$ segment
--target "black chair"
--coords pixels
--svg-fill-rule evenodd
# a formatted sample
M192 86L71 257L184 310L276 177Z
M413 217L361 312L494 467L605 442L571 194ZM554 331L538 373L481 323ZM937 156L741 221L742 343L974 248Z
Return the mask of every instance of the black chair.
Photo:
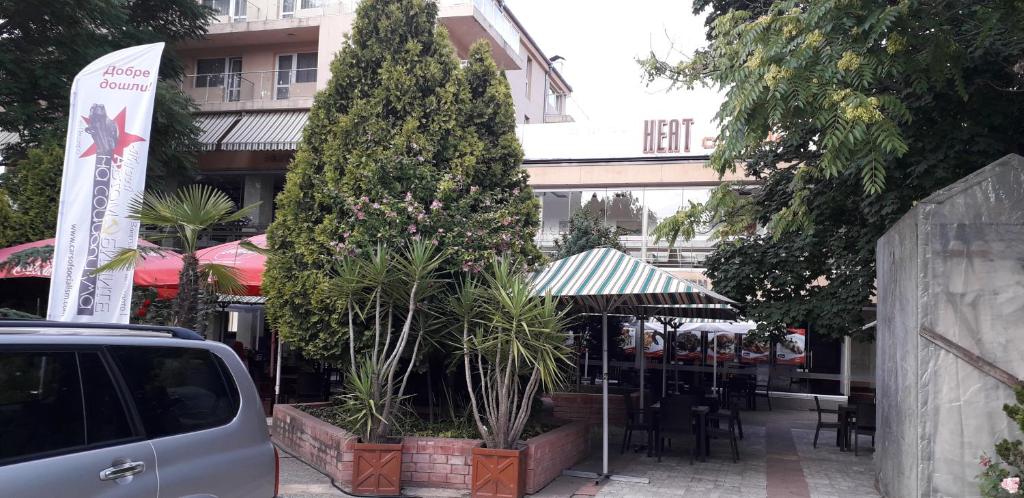
M732 419L737 431L739 439L744 439L742 424L740 416L741 411L739 407L739 404L734 401L730 401L725 404L726 408L720 408L712 411L709 415L715 415L713 417L721 420Z
M739 458L737 435L737 428L739 417L739 411L737 406L733 405L729 410L720 410L710 413L706 416L710 426L705 429L708 437L711 439L725 439L729 441L734 463L738 462Z
M855 457L858 455L858 438L862 434L871 436L871 445L873 449L875 444L876 408L875 404L860 403L856 405L856 417L852 427Z
M838 410L821 408L819 398L818 396L814 396L815 406L817 414L817 423L812 447L816 448L819 435L821 429L835 429L837 432L837 444L841 446L839 442L841 437L840 431L841 425L838 419ZM835 414L837 417L835 422L826 422L822 416L827 414Z
M754 409L753 385L750 381L750 377L745 375L742 376L738 375L728 379L726 385L726 395L725 397L726 403L731 405L735 401L742 401L747 407L747 409Z
M682 442L690 441L692 446L689 463L693 464L694 456L698 449L696 428L692 399L687 397L674 396L665 399L661 403L657 428L657 435L655 443L658 461L660 462L664 451L665 440Z
M636 404L639 399L631 394L625 395L626 411L626 425L620 454L624 453L626 449L631 443L634 430L644 432L646 439L650 439L650 432L652 429L652 422L645 409L637 409Z

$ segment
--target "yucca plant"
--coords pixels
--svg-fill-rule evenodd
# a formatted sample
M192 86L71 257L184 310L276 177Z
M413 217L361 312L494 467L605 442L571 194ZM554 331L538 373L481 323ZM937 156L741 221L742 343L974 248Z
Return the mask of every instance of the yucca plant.
M180 274L178 291L173 308L173 325L195 330L202 322L199 317L201 296L205 292L235 293L243 289L235 269L225 265L210 263L200 264L197 254L200 235L214 226L243 219L257 204L253 204L237 210L235 203L223 192L207 185L191 185L180 188L176 193L147 192L142 199L134 199L129 206L130 218L138 221L143 225L164 229L167 233L151 238L161 240L173 240L181 247L183 266ZM162 248L123 249L107 263L97 269L96 273L131 268L149 253L167 251Z
M329 288L332 299L340 299L346 312L348 327L347 338L351 369L348 382L350 392L341 399L349 424L366 443L380 443L390 439L398 416L404 408L406 386L420 352L425 337L436 317L432 308L435 296L444 286L439 268L445 257L432 243L418 240L409 242L401 251L379 245L374 251L347 255L337 263Z
M553 389L563 382L565 369L571 366L564 332L567 322L564 312L560 310L551 296L537 296L533 294L526 274L512 261L497 258L483 277L466 277L449 300L449 311L456 321L454 328L462 346L467 387L475 423L487 447L493 449L513 449L522 434L530 416L534 398L541 388Z

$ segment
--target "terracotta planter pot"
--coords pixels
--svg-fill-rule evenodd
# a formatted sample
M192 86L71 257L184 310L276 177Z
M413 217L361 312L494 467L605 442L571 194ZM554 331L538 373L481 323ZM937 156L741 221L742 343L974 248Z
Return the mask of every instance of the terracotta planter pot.
M471 489L473 497L520 498L525 495L526 459L526 449L492 449L480 447L472 448L472 476Z
M402 443L384 444L356 443L352 446L354 451L352 481L352 492L359 495L395 496L400 494Z

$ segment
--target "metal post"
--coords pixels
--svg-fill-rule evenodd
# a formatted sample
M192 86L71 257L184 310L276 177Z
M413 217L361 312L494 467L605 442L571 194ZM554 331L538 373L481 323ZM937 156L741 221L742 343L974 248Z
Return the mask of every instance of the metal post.
M662 321L663 329L662 339L663 341L663 355L662 378L662 399L667 395L667 371L669 362L670 344L672 344L669 340L668 326L666 322Z
M646 408L645 399L645 384L646 352L645 316L642 314L638 317L640 321L637 337L637 346L636 350L639 357L639 376L640 404L641 410ZM641 411L642 415L645 412Z
M276 405L279 401L281 380L281 355L282 343L279 332L277 334L276 365L274 397L274 401Z
M606 308L602 314L602 376L603 380L602 385L602 424L603 428L602 441L602 476L607 476L609 473L609 393L608 386L609 382L608 369L608 313Z

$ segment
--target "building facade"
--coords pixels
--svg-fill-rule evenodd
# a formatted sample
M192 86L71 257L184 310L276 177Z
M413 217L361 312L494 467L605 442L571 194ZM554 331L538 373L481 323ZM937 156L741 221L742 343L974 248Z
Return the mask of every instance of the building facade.
M181 88L200 105L197 120L202 129L199 168L202 182L219 187L241 205L261 203L249 221L213 232L207 244L220 243L263 232L273 218L274 198L283 188L285 172L297 146L315 93L325 87L330 77L330 62L341 48L354 20L358 0L199 0L219 13L204 39L187 42L175 47L187 70ZM518 20L498 0L438 0L440 22L447 30L458 56L464 59L473 43L483 39L490 44L494 58L510 82L518 123L570 122L572 118L565 113L565 103L572 89Z
M741 172L730 173L721 178L705 165L714 147L714 129L710 123L684 115L610 123L576 123L521 126L519 132L525 154L524 166L530 174L530 182L541 204L541 226L536 243L548 255L555 253L555 240L566 231L571 216L579 210L588 210L619 232L621 245L632 255L697 283L708 284L703 267L704 259L713 250L714 242L710 232L700 233L691 241L679 241L670 247L666 241L656 241L653 233L657 224L691 203L705 203L713 190L724 181L747 183Z

